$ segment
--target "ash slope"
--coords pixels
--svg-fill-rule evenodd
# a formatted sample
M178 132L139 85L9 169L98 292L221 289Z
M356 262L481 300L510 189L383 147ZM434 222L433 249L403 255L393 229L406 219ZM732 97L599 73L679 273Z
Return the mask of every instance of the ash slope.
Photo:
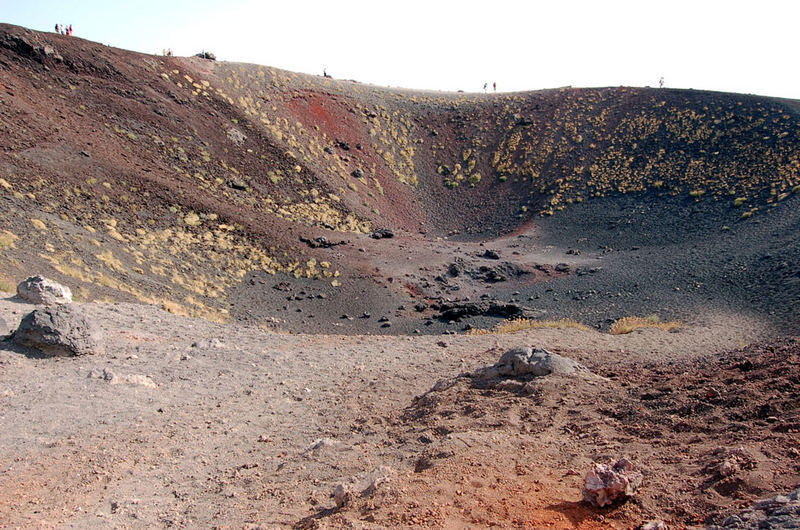
M723 93L623 88L567 89L511 94L474 95L392 90L250 65L141 55L81 40L4 25L0 27L0 118L4 132L0 137L0 257L7 286L33 272L44 272L74 287L79 299L135 301L158 304L174 312L272 325L286 330L385 333L457 331L468 325L490 325L503 315L488 313L453 322L441 317L441 302L490 299L527 306L533 315L572 316L598 327L621 315L653 313L696 320L703 314L731 311L753 313L784 329L796 330L799 288L797 194L800 179L798 102ZM393 230L393 239L372 239L368 235L380 227ZM486 247L501 250L499 263L483 257Z

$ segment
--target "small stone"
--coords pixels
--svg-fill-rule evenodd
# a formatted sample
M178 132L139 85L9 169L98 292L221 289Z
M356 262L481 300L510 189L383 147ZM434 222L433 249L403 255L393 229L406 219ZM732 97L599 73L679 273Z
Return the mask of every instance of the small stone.
M394 233L390 229L386 228L381 228L376 230L372 233L370 237L374 239L394 238Z
M333 497L336 508L340 509L346 506L350 501L352 497L348 489L344 484L340 483L340 484L336 486L333 493Z
M380 486L386 482L394 473L393 469L384 465L380 465L368 474L366 478L366 486L360 495L365 496L374 495Z
M232 178L227 183L229 187L235 190L243 191L247 189L247 184L242 180L238 178Z
M227 136L229 140L237 145L242 145L246 141L247 137L243 132L237 129L232 127L226 131Z
M148 376L140 374L130 374L122 376L117 376L113 374L109 382L113 385L120 384L128 384L142 386L148 388L157 388L156 383Z
M653 521L645 523L639 526L639 530L669 530L668 525L663 521L659 520L657 521Z

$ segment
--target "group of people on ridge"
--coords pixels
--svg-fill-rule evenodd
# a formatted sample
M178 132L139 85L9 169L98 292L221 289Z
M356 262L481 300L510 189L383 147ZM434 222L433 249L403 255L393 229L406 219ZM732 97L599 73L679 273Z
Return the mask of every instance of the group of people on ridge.
M56 23L55 28L56 33L63 35L71 36L73 32L73 29L71 24L67 26L61 24L57 24Z

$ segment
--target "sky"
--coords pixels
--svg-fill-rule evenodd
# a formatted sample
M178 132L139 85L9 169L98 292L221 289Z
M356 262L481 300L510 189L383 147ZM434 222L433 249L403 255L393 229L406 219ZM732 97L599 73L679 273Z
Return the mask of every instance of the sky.
M657 86L663 76L665 87L716 90L800 99L800 69L797 65L797 53L800 48L800 0L725 1L517 0L407 0L391 2L376 0L262 0L138 0L0 0L0 21L42 31L53 31L55 23L72 24L75 36L125 49L156 55L170 47L176 55L191 55L208 49L220 60L253 63L319 75L325 70L334 77L379 85L430 90L481 92L485 83L501 92L564 87Z

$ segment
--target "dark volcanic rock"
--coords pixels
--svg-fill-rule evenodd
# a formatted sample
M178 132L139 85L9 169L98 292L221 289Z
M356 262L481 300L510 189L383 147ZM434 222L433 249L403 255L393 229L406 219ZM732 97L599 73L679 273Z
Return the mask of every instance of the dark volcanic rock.
M767 499L759 501L749 508L724 520L721 525L713 525L708 527L709 530L742 530L773 529L777 530L792 529L800 529L800 490L796 490L788 495L780 495Z
M451 303L445 302L439 303L433 307L440 311L438 318L450 321L459 321L465 318L476 316L487 316L507 318L519 317L520 318L533 318L542 315L541 311L530 308L513 303L508 303L496 300L484 300L475 302L455 302Z
M502 264L490 267L486 266L481 266L476 269L469 270L467 273L472 279L488 283L495 283L508 281L510 279L514 279L531 274L531 270L524 266L509 262L503 262Z
M347 243L346 241L333 242L323 236L317 237L313 239L307 238L300 236L300 241L305 243L311 248L330 248L339 245L343 245Z
M18 328L13 335L14 343L37 350L48 356L77 356L89 354L102 353L102 349L99 332L81 308L71 304L35 310L23 318Z
M240 179L236 178L235 178L228 180L228 186L233 189L243 191L247 189L247 186L245 182Z
M394 233L390 229L386 228L381 228L374 231L371 235L372 239L394 238Z

